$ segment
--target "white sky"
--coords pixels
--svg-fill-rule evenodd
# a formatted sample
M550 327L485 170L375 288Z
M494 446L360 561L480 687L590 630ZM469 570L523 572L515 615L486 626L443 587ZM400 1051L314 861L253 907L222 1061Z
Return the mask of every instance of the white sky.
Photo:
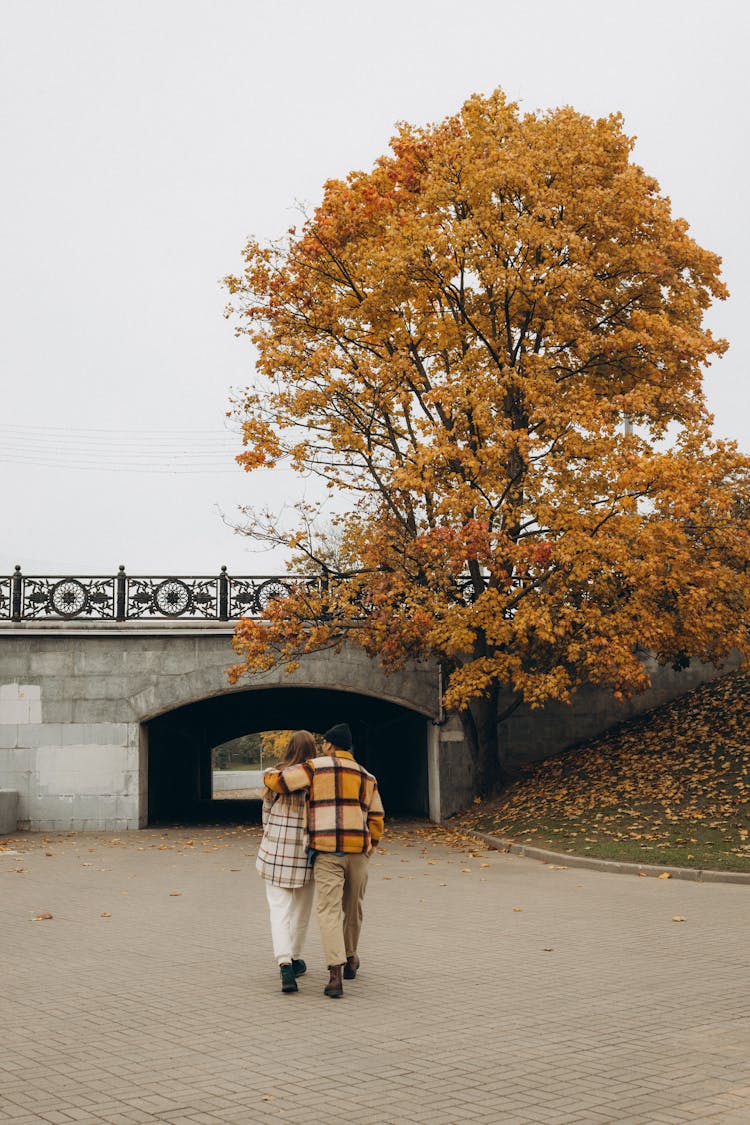
M317 203L323 180L368 166L385 150L396 120L435 121L458 109L468 95L500 86L527 110L567 104L594 116L622 110L628 132L637 135L636 159L655 176L700 243L722 255L732 298L710 314L709 322L732 346L705 381L718 432L750 450L749 352L745 322L750 300L747 208L750 20L746 0L632 0L626 5L590 0L384 0L369 6L347 0L0 0L0 204L0 574L21 563L26 573L110 574L122 562L132 574L213 574L225 563L234 574L269 572L275 563L225 526L219 510L234 518L239 505L284 499L287 481L246 475L232 464L232 440L218 441L231 389L248 381L252 354L222 315L226 298L219 279L239 267L246 236L274 237L291 224L295 199ZM114 456L142 469L155 459L149 445L168 451L193 430L204 431L186 472L111 471ZM52 464L73 448L88 469L62 469Z

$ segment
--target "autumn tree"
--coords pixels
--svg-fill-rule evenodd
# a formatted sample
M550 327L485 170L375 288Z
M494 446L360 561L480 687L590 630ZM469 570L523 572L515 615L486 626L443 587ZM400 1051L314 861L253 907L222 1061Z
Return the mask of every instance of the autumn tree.
M260 738L263 753L266 759L277 760L281 759L286 752L290 738L294 732L291 730L276 730L262 732Z
M748 651L748 462L732 444L712 440L701 371L726 348L701 323L712 300L726 297L718 258L695 243L654 180L632 161L632 144L618 115L595 121L568 108L524 115L499 92L470 98L457 115L422 129L403 124L373 169L326 183L321 204L276 244L248 243L242 275L226 279L239 332L248 334L257 352L255 380L236 404L246 445L238 459L247 470L289 462L299 473L323 477L334 503L335 550L315 540L318 505L301 506L297 524L285 529L274 513L256 513L250 532L303 554L320 579L296 583L287 597L270 602L262 618L239 623L234 642L240 660L232 675L297 661L307 651L354 642L392 669L410 658L434 658L444 670L446 706L458 710L475 757L478 790L489 792L503 779L502 721L518 704L565 700L584 682L610 686L619 697L644 689L649 681L638 652L651 649L662 661L722 660L733 647Z

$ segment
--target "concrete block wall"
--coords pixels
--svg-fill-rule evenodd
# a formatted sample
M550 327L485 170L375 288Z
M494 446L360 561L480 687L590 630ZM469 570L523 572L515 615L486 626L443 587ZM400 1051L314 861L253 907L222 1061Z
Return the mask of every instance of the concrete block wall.
M214 770L212 776L213 792L258 789L263 786L263 771L257 770Z
M185 622L115 626L107 623L1 623L0 628L0 787L17 792L19 829L120 831L144 827L149 814L147 722L192 702L225 696L230 690L225 672L235 658L231 645L231 626L200 628ZM382 696L423 714L437 709L437 678L435 669L421 664L389 678L360 651L352 651L344 659L331 653L311 656L293 677L280 668L256 678L258 687L303 686ZM242 695L249 686L244 681L237 690Z
M457 716L451 715L443 726L439 727L440 785L440 797L441 819L449 817L469 806L476 794L472 757L469 749L465 742L461 723Z
M37 723L41 723L41 687L37 684L28 684L10 683L0 685L0 723L11 725Z
M712 680L739 666L739 658L735 655L729 658L722 669L694 660L687 669L676 671L670 666L661 666L650 656L644 655L643 660L653 684L647 691L628 700L618 701L608 689L591 686L582 687L574 696L570 704L552 702L539 710L522 706L501 726L501 737L504 741L504 756L512 773L532 763L548 758L595 737L621 723L637 717L663 704L678 698L703 683Z
M40 633L0 621L0 788L18 792L18 827L40 830L90 829L120 831L144 826L148 815L146 722L195 700L227 695L226 669L233 660L229 632L194 634L176 628L170 636L131 629L82 629L73 633L61 625ZM504 756L513 770L562 751L722 673L717 668L696 664L679 674L649 663L655 685L649 692L626 703L618 704L607 690L583 688L569 706L554 704L537 711L520 707L503 726ZM317 654L291 677L279 669L258 677L253 687L300 686L337 690L381 697L406 708L413 718L428 724L437 709L436 668L419 664L389 678L358 649L342 655ZM456 715L428 739L430 809L444 818L468 806L475 794L472 763Z
M139 827L141 817L139 807L140 771L137 724L115 723L67 723L7 722L20 716L15 699L6 707L7 698L0 701L0 788L14 790L18 793L17 827L44 831L89 830L119 831ZM21 692L28 685L16 685Z
M738 667L740 661L736 655L730 657L722 669L696 660L686 669L680 671L658 665L652 657L645 655L643 659L652 680L652 688L630 700L618 702L607 689L585 686L575 694L570 704L552 703L536 710L522 705L501 725L499 733L505 766L511 775L519 773L524 767L566 751L609 730L614 726L639 716L685 694L701 684L716 678ZM439 729L439 786L441 815L443 819L467 808L476 794L471 753L465 742L459 718L453 715Z
M0 788L0 835L11 833L17 831L18 821L18 793L14 790Z

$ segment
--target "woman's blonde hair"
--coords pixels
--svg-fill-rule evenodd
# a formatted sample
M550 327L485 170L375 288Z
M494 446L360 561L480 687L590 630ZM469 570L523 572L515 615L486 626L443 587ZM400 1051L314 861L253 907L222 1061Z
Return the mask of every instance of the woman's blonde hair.
M308 730L298 730L293 733L289 740L284 756L280 761L277 768L282 769L298 764L309 758L316 756L317 750L314 737Z

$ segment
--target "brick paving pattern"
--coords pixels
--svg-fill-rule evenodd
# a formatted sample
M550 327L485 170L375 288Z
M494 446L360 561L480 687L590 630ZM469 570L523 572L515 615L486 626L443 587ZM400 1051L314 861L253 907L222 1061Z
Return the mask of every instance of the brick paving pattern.
M750 995L748 990L750 887L624 876L564 868L476 848L448 846L440 832L417 825L395 826L372 861L359 975L339 1001L322 996L325 975L314 919L299 994L282 995L272 959L263 886L254 871L257 828L154 829L122 836L22 834L0 840L0 1121L17 1125L107 1122L111 1125L285 1122L339 1125L458 1125L465 1122L510 1125L685 1125L747 1125L750 1121Z

